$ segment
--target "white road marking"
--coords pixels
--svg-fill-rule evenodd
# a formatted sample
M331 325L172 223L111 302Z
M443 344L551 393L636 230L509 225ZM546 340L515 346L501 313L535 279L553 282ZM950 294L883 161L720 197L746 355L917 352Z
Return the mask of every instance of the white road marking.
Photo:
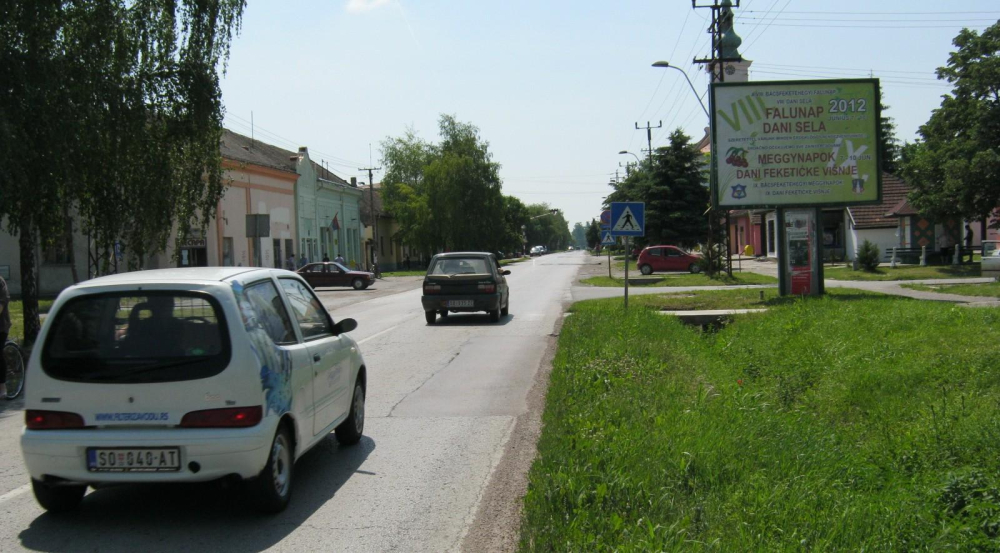
M400 326L399 324L388 328L373 335L361 340L356 343L360 345L375 338L380 336L391 331Z
M27 492L31 489L31 484L25 484L0 496L0 504L1 504L20 496Z

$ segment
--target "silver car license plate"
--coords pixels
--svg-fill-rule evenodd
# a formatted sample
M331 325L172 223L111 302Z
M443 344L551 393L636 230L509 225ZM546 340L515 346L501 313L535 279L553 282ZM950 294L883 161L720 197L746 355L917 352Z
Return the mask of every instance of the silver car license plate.
M178 447L161 447L157 448L87 448L87 467L90 472L177 472L180 468L180 455Z

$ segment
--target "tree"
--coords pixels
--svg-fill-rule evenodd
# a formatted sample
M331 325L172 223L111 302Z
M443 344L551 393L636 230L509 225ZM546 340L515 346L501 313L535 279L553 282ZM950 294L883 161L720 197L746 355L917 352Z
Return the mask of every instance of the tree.
M592 219L586 230L586 242L588 248L595 249L600 245L600 228L596 220Z
M587 248L587 230L581 222L576 222L571 233L573 241L573 245L579 249Z
M669 145L657 149L651 166L646 162L631 173L606 199L605 208L612 202L627 201L645 201L645 237L635 240L636 246L663 243L690 247L705 240L708 232L708 220L704 213L710 199L704 171L702 155L686 135L679 128L669 135Z
M223 112L217 66L227 58L232 34L238 31L246 0L188 0L157 2L39 0L8 3L0 12L0 169L0 218L6 221L6 231L18 236L26 341L33 341L39 329L34 251L37 244L50 245L65 231L65 213L78 212L84 229L108 249L119 239L130 267L139 267L148 253L163 249L175 228L183 240L193 227L206 227L224 190L219 149Z
M881 133L879 147L879 151L882 164L882 170L891 174L897 174L899 158L901 151L900 143L896 135L896 126L893 118L885 115L890 106L883 104L880 107L881 115L880 119Z
M504 251L511 246L519 232L520 204L507 201L501 192L500 165L492 160L488 142L481 139L478 128L470 124L460 122L450 115L442 115L439 120L440 145L419 140L411 130L402 138L387 138L382 144L382 161L386 169L384 183L386 208L400 223L398 238L429 254L439 251L465 250ZM508 208L514 210L512 214L505 213Z
M937 69L938 78L946 80L953 85L953 92L944 96L940 106L919 130L921 139L915 143L905 145L902 152L901 174L914 188L909 199L919 211L935 219L963 218L985 221L1000 203L1000 62L1000 21L981 33L964 28L952 42L958 49L950 54L947 66Z

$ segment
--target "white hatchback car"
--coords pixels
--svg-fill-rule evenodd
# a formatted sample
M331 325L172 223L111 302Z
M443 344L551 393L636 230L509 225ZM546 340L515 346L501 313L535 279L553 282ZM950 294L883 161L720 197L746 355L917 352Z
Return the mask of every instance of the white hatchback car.
M304 280L290 271L252 268L214 267L139 271L94 279L66 289L56 300L38 338L28 366L25 406L26 428L20 441L36 499L47 511L65 511L79 506L88 485L130 483L195 482L235 476L252 481L262 509L270 513L284 509L290 498L294 461L334 431L341 444L357 444L363 433L366 369L356 342L345 334L358 326L352 318L335 323Z

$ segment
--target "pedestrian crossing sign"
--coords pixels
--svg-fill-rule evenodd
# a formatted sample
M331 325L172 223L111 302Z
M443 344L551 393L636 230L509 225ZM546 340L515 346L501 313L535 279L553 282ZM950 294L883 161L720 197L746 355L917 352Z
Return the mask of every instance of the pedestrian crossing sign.
M611 218L612 224L610 230L611 236L644 236L644 202L611 202Z
M616 244L616 240L614 236L611 235L610 231L605 230L601 232L601 245L606 246L611 246Z

